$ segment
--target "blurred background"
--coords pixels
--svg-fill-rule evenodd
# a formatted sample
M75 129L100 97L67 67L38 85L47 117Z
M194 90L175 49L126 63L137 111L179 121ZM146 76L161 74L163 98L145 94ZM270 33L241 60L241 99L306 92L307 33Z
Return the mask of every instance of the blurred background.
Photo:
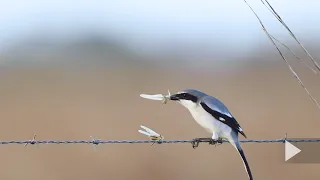
M37 140L54 139L58 140L89 139L91 135L99 139L148 139L137 131L140 125L145 125L164 135L165 139L190 139L209 136L192 118L186 109L181 106L171 102L166 105L140 98L141 93L153 94L179 91L188 88L195 88L217 97L226 104L243 128L249 139L282 139L287 132L290 138L319 138L319 110L293 76L276 50L262 30L256 18L242 0L214 1L149 1L143 0L129 1L67 1L14 0L0 2L0 91L1 95L0 112L0 140L26 140L37 134ZM1 167L1 179L49 180L122 179L201 179L205 180L218 179L248 179L237 151L228 143L217 147L202 144L195 150L188 144L166 144L150 146L150 144L123 144L99 145L96 152L90 145L43 145L39 146L5 145L0 146ZM285 164L284 159L284 144L259 144L247 143L242 145L252 170L254 178L259 180L282 179L320 179L319 164ZM319 1L285 0L279 1L269 0L276 10L317 61L320 55L319 46ZM311 62L282 26L263 5L259 0L249 0L251 4L272 34L292 48L299 57L311 66ZM300 63L285 48L281 47L284 54L314 97L320 101L319 77Z

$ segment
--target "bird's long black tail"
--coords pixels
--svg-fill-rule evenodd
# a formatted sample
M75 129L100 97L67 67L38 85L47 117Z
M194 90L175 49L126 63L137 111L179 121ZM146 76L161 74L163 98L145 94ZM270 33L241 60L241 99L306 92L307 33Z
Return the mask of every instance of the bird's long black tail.
M241 157L246 170L249 178L249 180L253 180L252 174L248 163L246 159L245 155L240 145L240 142L238 140L234 140L236 141L230 143L237 149L239 154Z

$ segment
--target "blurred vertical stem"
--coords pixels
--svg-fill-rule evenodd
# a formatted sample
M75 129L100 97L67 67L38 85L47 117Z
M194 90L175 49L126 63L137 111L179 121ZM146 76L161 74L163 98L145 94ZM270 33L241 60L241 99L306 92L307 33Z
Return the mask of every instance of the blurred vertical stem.
M312 100L317 106L319 109L320 107L320 106L316 99L313 97L309 91L305 86L302 81L299 77L297 73L296 73L288 62L287 60L282 53L275 42L272 37L267 30L261 20L257 14L253 9L248 3L246 0L244 0L244 1L254 14L258 20L260 24L261 25L263 30L268 37L271 41L275 47L286 64L292 73L295 78L297 79L300 84L304 89Z

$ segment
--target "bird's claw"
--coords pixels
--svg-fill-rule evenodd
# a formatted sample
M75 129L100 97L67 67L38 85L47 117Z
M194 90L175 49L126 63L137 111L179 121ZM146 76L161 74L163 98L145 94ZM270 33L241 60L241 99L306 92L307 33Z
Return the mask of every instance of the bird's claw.
M194 149L198 147L200 142L205 142L213 140L210 138L196 138L194 139L193 139L192 143L191 141L192 146Z
M193 139L192 143L191 141L192 146L194 149L198 147L200 142L209 142L209 145L217 145L215 146L222 144L222 139L220 138L216 140L215 140L211 138L197 138Z
M199 145L200 141L201 142L200 138L195 138L195 140L194 138L192 142L191 142L193 149L196 149Z
M215 145L215 147L222 144L223 142L221 138L219 138L215 140L214 139L210 139L209 144L210 145Z

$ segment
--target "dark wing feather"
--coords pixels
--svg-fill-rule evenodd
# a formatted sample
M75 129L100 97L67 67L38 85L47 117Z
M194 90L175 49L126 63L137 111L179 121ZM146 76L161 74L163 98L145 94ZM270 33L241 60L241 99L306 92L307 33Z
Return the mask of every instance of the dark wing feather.
M247 138L245 134L239 124L236 120L231 114L224 104L217 99L211 96L208 96L204 98L200 103L201 106L216 119L232 128L232 129L241 134L246 138Z

